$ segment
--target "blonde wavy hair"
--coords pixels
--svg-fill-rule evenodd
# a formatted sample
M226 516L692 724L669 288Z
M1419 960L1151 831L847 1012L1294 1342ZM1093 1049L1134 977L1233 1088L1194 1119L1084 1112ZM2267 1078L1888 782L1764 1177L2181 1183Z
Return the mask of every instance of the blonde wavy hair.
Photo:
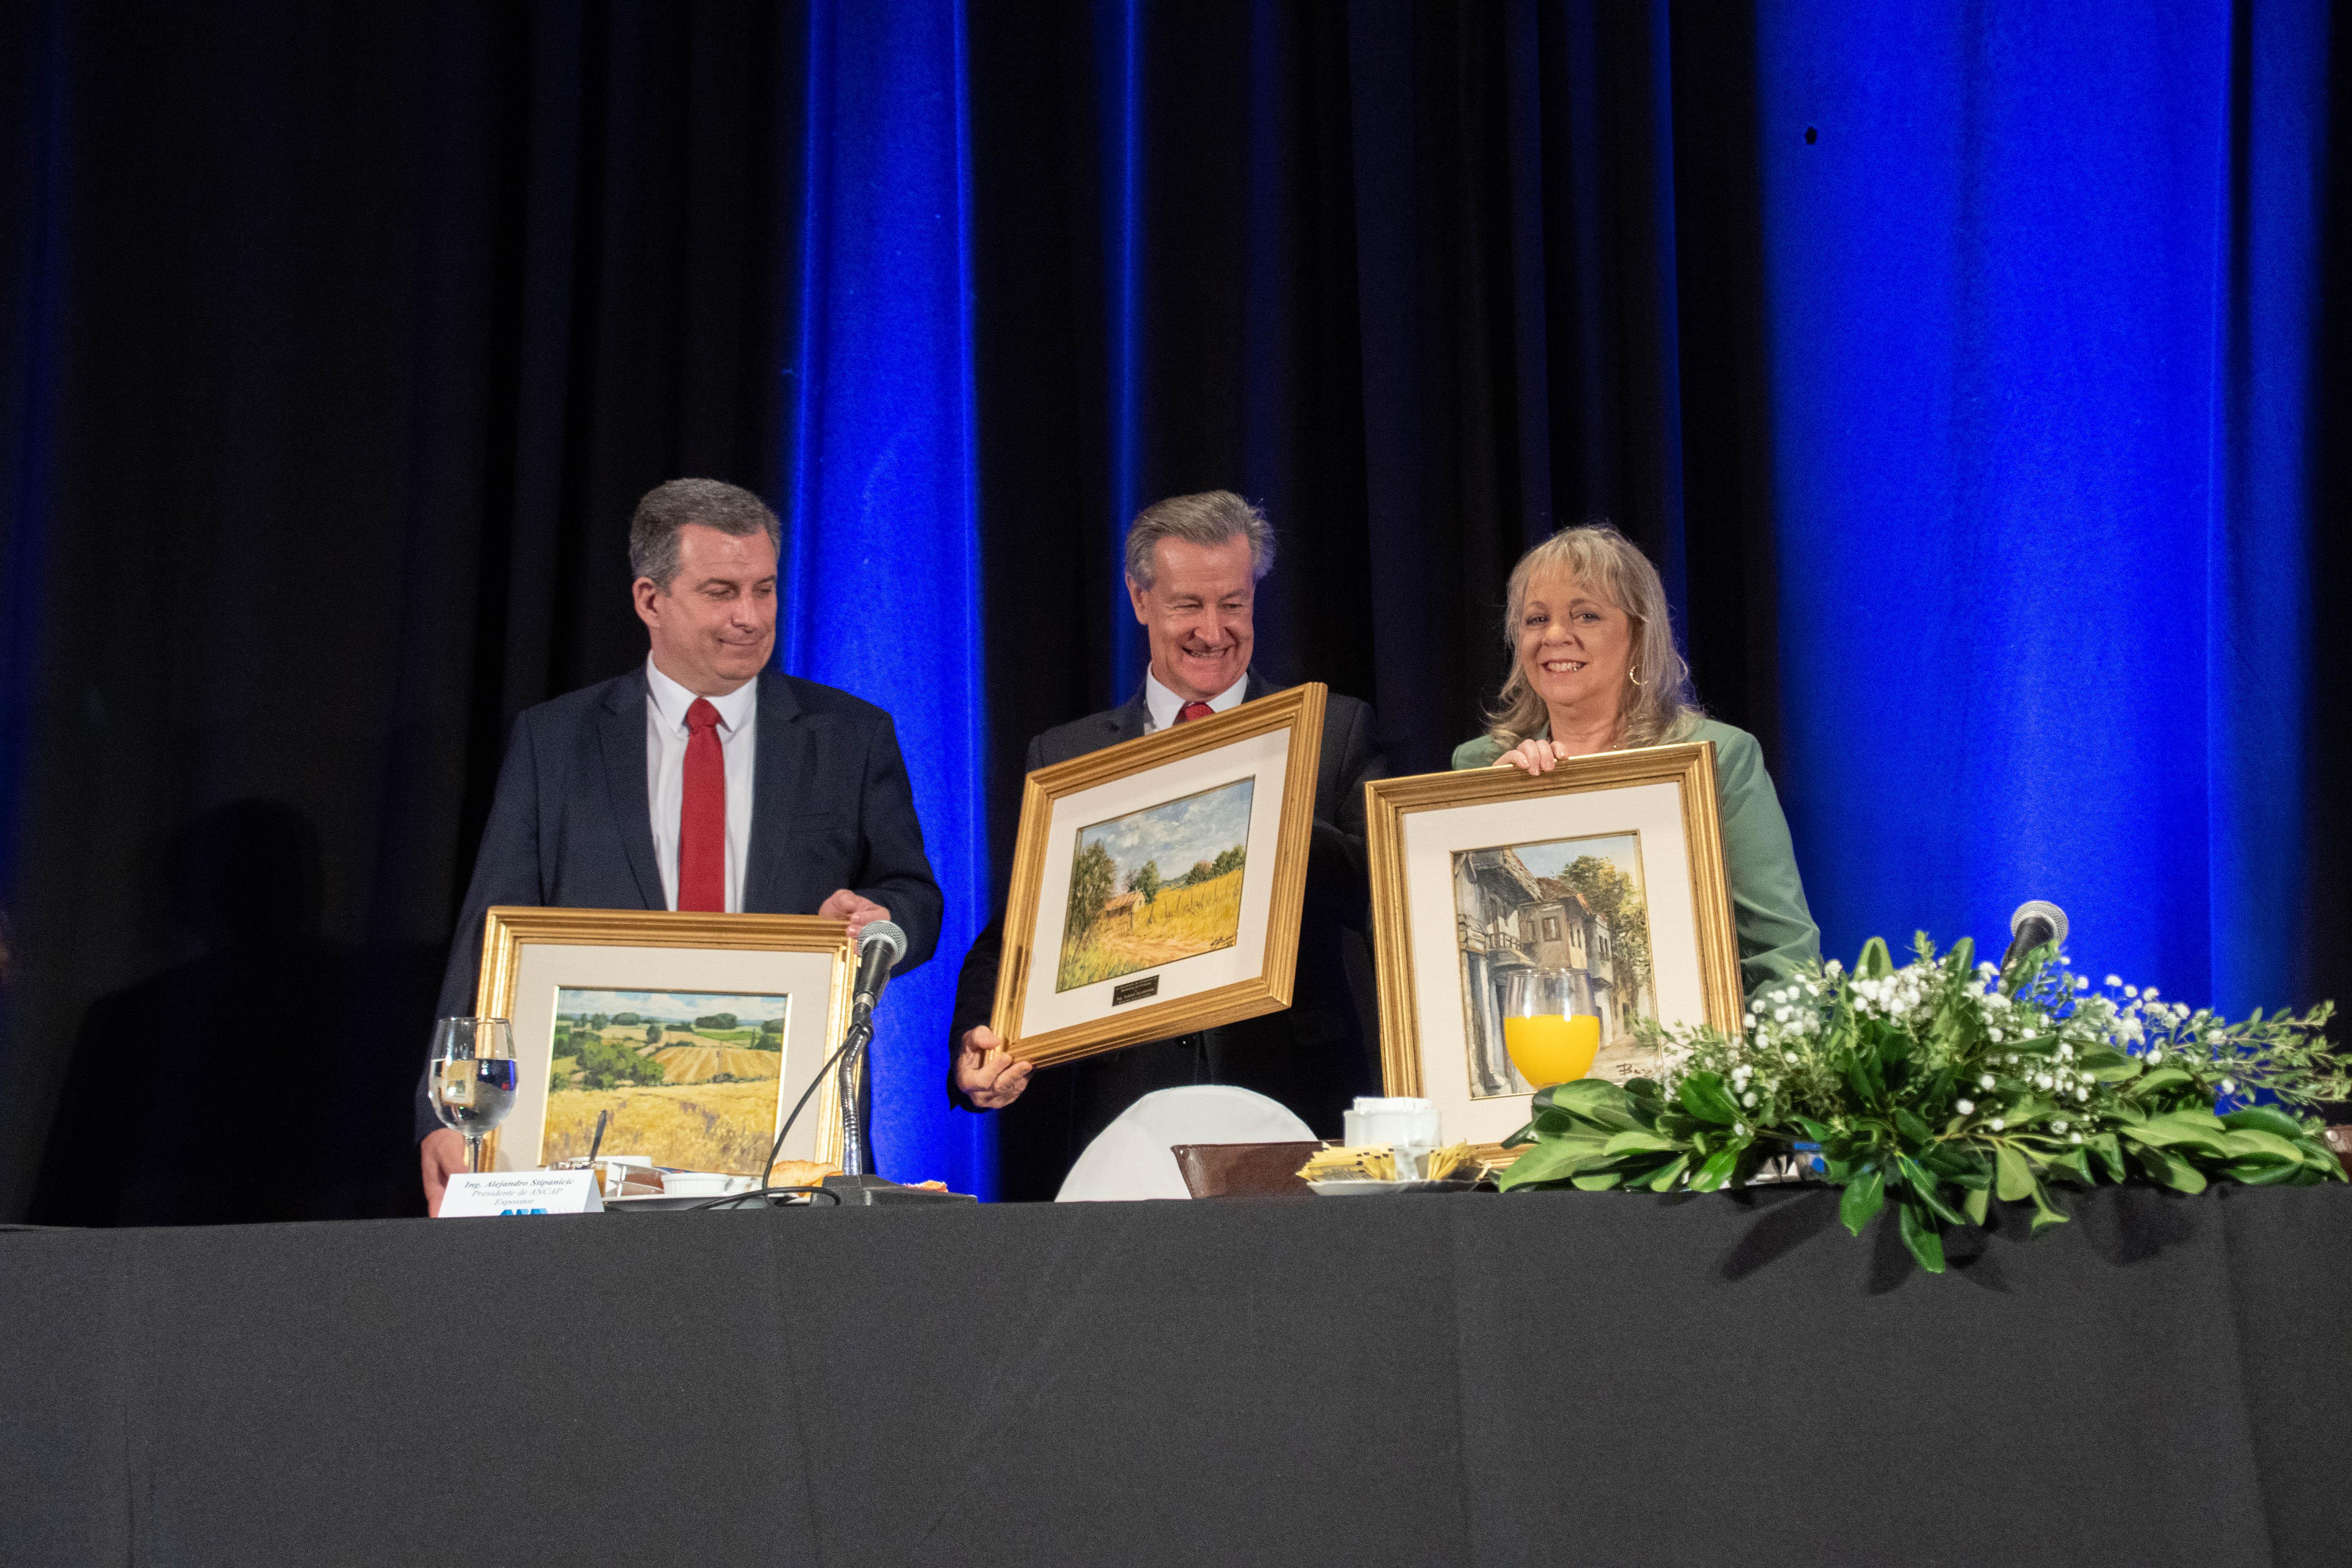
M1598 521L1560 531L1526 552L1508 578L1503 637L1513 656L1510 673L1487 717L1489 737L1507 748L1549 731L1549 713L1543 699L1529 686L1518 653L1519 631L1531 583L1540 573L1562 569L1585 589L1625 613L1632 622L1632 644L1615 749L1631 749L1667 742L1684 737L1705 715L1691 689L1688 667L1676 647L1665 594L1657 571L1643 552L1610 523Z

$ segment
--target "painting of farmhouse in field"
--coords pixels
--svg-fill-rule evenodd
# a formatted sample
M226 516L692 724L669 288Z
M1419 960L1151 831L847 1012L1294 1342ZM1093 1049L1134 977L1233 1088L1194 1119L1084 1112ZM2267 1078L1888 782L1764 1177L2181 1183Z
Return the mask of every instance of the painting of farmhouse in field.
M558 989L541 1164L588 1154L600 1111L612 1111L602 1152L648 1156L656 1166L750 1174L760 1171L773 1136L782 1081L788 996L565 988Z
M1515 978L1538 971L1564 972L1576 1013L1597 1019L1598 1049L1585 1076L1623 1081L1649 1071L1652 1055L1638 1045L1631 1026L1634 1017L1656 1017L1649 924L1638 834L1625 833L1459 851L1452 857L1470 1089L1474 1099L1524 1095L1535 1088L1510 1059L1504 1034Z
M1232 946L1237 939L1255 779L1244 779L1080 829L1072 868L1056 987L1058 993Z

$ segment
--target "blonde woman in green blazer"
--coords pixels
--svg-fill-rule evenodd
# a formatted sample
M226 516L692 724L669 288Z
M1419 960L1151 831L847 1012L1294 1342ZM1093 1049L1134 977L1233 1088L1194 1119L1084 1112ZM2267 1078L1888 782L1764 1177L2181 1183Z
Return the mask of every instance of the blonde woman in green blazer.
M1517 656L1485 735L1465 742L1453 753L1454 769L1514 765L1538 775L1570 756L1706 740L1715 744L1719 814L1745 987L1748 993L1819 958L1819 933L1807 904L1786 820L1754 736L1706 716L1691 693L1687 668L1675 648L1663 584L1649 559L1612 527L1601 523L1564 530L1526 553L1508 579L1506 637Z

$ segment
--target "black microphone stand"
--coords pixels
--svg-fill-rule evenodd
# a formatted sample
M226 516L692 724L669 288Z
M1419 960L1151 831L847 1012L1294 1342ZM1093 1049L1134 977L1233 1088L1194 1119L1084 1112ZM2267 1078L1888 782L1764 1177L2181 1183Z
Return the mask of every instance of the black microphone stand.
M840 1051L838 1076L843 1138L842 1173L824 1177L822 1185L841 1205L866 1206L977 1202L975 1195L908 1187L887 1180L866 1170L865 1130L860 1106L866 1056L874 1035L871 998L859 997Z

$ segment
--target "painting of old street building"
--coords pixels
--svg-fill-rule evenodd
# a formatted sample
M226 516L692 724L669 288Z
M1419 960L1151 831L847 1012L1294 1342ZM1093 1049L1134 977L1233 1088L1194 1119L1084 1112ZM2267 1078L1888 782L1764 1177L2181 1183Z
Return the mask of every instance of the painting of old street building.
M1533 1089L1507 1055L1503 1024L1509 975L1531 970L1566 971L1579 1010L1598 1018L1600 1047L1589 1075L1621 1081L1642 1075L1650 1059L1632 1032L1635 1017L1656 1017L1647 910L1638 835L1628 833L1456 851L1453 862L1470 1089L1475 1099L1525 1095Z

